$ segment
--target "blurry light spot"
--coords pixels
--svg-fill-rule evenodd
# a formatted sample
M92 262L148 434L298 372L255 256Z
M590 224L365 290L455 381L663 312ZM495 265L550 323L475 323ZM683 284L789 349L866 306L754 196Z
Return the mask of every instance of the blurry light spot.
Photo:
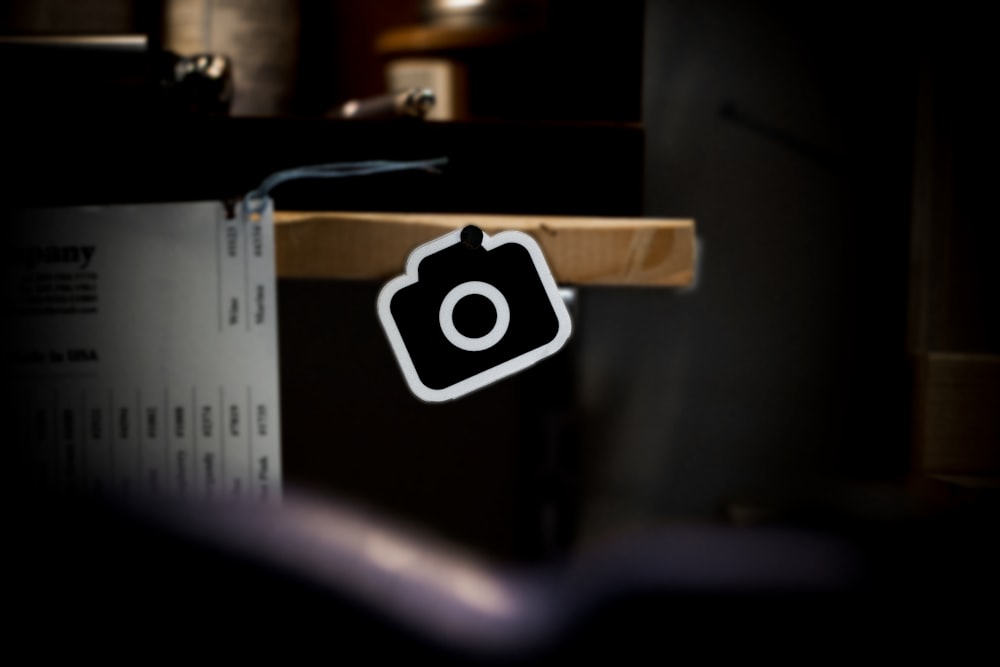
M478 7L484 4L484 0L444 0L444 7L451 9L457 9Z
M212 60L207 69L207 74L213 78L220 78L224 75L226 68L226 61L220 57L214 57Z
M396 572L406 569L416 560L417 554L414 549L398 541L381 534L375 533L368 536L365 541L365 552L372 562L386 570Z
M484 612L494 614L509 614L512 610L513 604L509 596L496 584L483 575L467 570L457 570L452 573L450 584L452 592L460 599Z
M342 115L346 117L352 117L357 111L359 107L359 102L355 100L351 100L344 104L342 111Z

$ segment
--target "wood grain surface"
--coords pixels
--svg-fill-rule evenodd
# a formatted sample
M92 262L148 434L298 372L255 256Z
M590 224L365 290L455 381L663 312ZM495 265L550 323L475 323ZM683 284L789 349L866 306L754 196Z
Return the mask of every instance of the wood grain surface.
M452 230L472 224L491 234L504 230L522 230L538 240L558 283L574 285L686 286L692 282L695 268L695 226L693 220L668 219L501 216L488 215L304 212L279 212L275 214L277 271L281 278L386 279L401 273L408 255L417 246Z

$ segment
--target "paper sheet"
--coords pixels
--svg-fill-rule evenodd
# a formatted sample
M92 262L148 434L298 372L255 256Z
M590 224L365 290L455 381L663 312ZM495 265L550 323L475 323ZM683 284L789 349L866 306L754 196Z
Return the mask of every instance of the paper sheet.
M220 202L25 210L14 216L15 240L6 270L7 307L12 316L16 419L29 459L25 473L52 487L96 494L154 496L274 502L281 496L280 427L273 227L271 206L256 220L244 219L239 207L231 220Z

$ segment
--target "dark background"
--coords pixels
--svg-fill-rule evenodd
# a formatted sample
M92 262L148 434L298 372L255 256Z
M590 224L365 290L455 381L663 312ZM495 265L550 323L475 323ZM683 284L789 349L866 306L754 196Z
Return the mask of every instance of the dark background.
M927 18L918 8L902 12L883 3L746 3L718 1L647 3L643 117L647 130L646 215L695 217L703 246L698 287L688 294L647 291L592 290L585 302L581 389L583 403L591 409L593 443L608 442L606 465L596 466L593 523L596 531L622 520L668 515L719 516L729 503L789 492L800 496L822 482L900 479L908 469L909 405L906 348L907 270L917 86Z
M646 215L691 216L697 220L703 251L698 288L689 294L596 290L584 301L580 391L593 423L591 443L607 443L605 465L594 465L593 525L597 531L633 517L717 515L729 501L789 495L807 505L825 494L853 493L867 483L854 505L873 510L872 488L898 482L912 471L912 381L909 354L921 349L912 339L924 324L908 319L908 282L911 277L911 223L930 199L943 207L940 182L954 183L955 210L930 248L935 261L949 263L959 276L934 275L926 348L995 354L1000 348L997 309L1000 275L990 255L1000 239L991 214L997 135L989 118L990 27L972 3L811 3L647 2L643 117L647 130ZM929 131L944 147L926 160L946 171L937 186L915 181L916 146L925 144L929 130L916 122L932 106L936 125Z
M272 170L300 163L371 157L430 157L442 147L458 166L436 186L404 178L354 186L293 186L276 196L279 207L694 217L700 241L699 279L692 289L580 288L572 345L542 366L456 404L433 408L416 403L405 390L373 317L377 284L285 280L280 285L284 454L289 481L363 501L495 557L522 563L562 557L635 530L689 521L877 531L968 503L992 509L965 526L981 537L996 532L996 468L970 471L995 481L976 492L930 481L915 447L920 411L916 359L931 351L994 356L1000 353L1000 275L993 257L1000 242L993 195L998 182L993 25L984 9L971 3L652 1L644 3L595 3L569 11L576 40L563 39L555 75L570 70L547 105L522 107L514 116L427 127L323 122L313 116L330 103L378 92L379 58L358 45L384 25L368 3L303 3L303 15L342 18L305 24L301 90L295 108L281 119L180 124L79 126L46 120L27 124L29 178L14 158L4 160L11 193L37 204L39 192L55 203L105 203L120 200L233 196ZM79 167L90 153L65 149L76 142L171 157L139 172L113 164L114 149L94 161L124 179L110 182ZM908 570L915 591L925 575L943 584L966 556L957 537L947 565ZM418 20L412 3L382 3L385 22ZM241 136L260 131L259 153L240 158ZM996 575L989 565L963 580L971 587ZM200 143L209 136L226 150L211 152ZM900 552L879 552L891 568Z

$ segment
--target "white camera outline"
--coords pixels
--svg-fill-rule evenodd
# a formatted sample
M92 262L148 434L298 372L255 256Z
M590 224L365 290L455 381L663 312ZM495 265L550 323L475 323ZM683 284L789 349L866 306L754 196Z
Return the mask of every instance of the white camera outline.
M439 311L439 325L447 340L454 346L465 351L485 351L495 346L506 334L509 328L510 316L509 304L501 292L494 285L481 281L466 281L455 286L443 299ZM468 337L458 331L454 324L454 309L463 298L472 295L481 296L489 300L496 313L495 323L489 332L479 337Z
M569 339L572 333L571 318L539 245L530 235L520 231L504 231L491 236L483 232L482 247L488 252L501 246L512 243L522 246L527 250L558 322L557 334L547 343L442 389L429 388L421 381L390 310L392 298L402 289L419 282L419 264L427 257L461 242L461 228L419 246L411 252L407 260L404 274L389 281L380 291L377 301L377 314L411 392L425 402L435 403L453 400L521 371L558 352Z

